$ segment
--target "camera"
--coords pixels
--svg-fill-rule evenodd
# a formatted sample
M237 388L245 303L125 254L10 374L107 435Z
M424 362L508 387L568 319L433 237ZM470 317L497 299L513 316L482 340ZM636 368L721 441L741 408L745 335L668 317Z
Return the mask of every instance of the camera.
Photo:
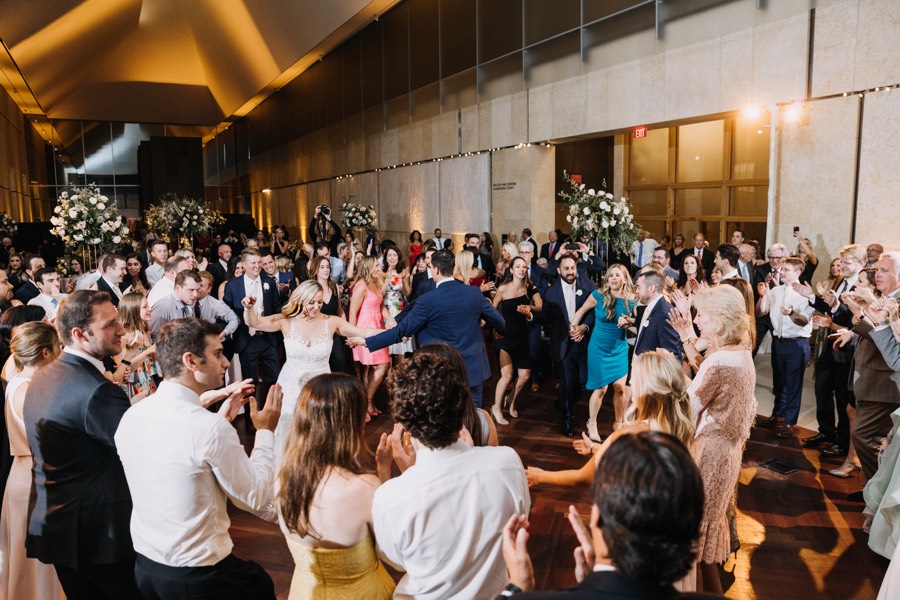
M330 216L331 212L331 211L330 207L324 204L321 205L317 207L317 208L322 215L326 216Z
M577 251L580 249L578 244L576 243L571 242L566 245L566 250L573 251Z

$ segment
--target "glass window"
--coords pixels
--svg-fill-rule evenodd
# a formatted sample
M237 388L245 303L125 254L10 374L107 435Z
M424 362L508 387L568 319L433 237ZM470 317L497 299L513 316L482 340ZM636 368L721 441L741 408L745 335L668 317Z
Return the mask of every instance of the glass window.
M690 220L690 219L675 221L673 234L681 233L685 238L685 247L693 247L693 239L696 233L703 232L705 235L710 247L714 248L719 244L720 236L720 222L717 220L709 221L701 219Z
M476 0L454 0L450 2L440 2L441 52L441 77L445 78L476 66Z
M734 120L734 141L732 175L732 179L762 179L768 177L770 146L770 128L763 125L762 119L748 119L739 117Z
M714 188L684 189L676 190L675 199L675 214L679 216L687 216L718 215L722 214L722 189L718 187Z
M643 190L630 192L629 197L632 203L632 211L634 215L639 216L655 215L664 216L667 214L667 189L661 189L659 190Z
M730 235L735 229L739 229L743 232L745 240L756 240L764 244L766 236L766 222L762 222L758 221L754 222L742 221L730 221L726 224L730 242ZM766 249L762 249L763 254Z
M507 54L522 48L522 0L478 0L478 42L479 64Z
M767 214L768 190L768 186L740 186L731 189L731 196L729 214L733 216L756 217L765 217Z
M724 120L714 121L683 126L678 127L678 137L676 161L677 165L676 180L680 182L709 181L723 180L724 126Z
M654 220L646 219L640 221L641 227L649 233L652 238L658 241L666 234L667 222L665 219L660 219Z
M630 148L630 174L629 181L631 185L667 183L669 128L664 129L648 130L646 138L631 141Z
M525 23L524 32L526 45L531 45L559 34L579 27L581 16L580 0L558 0L551 2L544 0L525 0Z

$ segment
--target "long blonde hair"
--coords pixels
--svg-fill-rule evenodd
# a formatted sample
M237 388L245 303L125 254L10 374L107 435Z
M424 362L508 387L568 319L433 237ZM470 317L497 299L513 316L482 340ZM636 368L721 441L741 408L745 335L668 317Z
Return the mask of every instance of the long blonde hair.
M287 303L282 310L282 315L286 318L292 318L298 316L306 316L304 307L306 303L313 299L317 293L323 293L322 288L318 282L312 278L301 283L291 294Z
M356 276L354 284L362 281L366 286L370 283L374 274L379 270L377 260L375 257L369 256L364 256L357 267L356 272Z
M634 294L634 287L633 282L627 268L621 264L617 263L610 266L604 279L602 287L600 291L603 296L603 305L606 312L606 321L613 321L616 317L616 303L617 297L613 294L608 281L609 275L614 269L619 271L623 274L624 280L623 286L621 290L621 296L626 303L626 309L628 298Z
M455 264L454 275L460 275L464 284L469 285L474 269L474 254L471 252L464 249L457 254L455 258Z
M693 422L691 406L681 362L668 352L650 351L634 357L632 369L632 384L637 408L636 421L656 420L662 431L675 436L689 449L692 443L695 429Z
M43 350L49 350L51 358L58 354L60 341L57 331L53 325L42 321L35 321L22 324L14 328L10 344L10 351L16 367L20 369L30 366L40 366L44 363Z

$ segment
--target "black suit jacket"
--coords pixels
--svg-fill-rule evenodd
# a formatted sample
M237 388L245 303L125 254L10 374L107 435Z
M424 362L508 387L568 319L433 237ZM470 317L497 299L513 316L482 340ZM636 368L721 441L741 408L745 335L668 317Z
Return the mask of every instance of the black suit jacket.
M31 280L26 280L15 290L14 298L25 304L32 299L36 297L40 294L40 290L36 286Z
M647 323L643 328L639 327L642 319L637 321L638 328L634 351L635 356L648 351L654 351L658 348L665 349L681 359L682 347L679 335L668 321L668 317L673 307L664 297L660 297L653 308Z
M704 248L702 252L700 263L704 270L708 282L711 276L711 273L714 267L714 263L715 251L713 250ZM683 262L684 257L690 254L691 255L695 254L696 249L692 247L685 250L681 255L681 261Z
M34 459L34 480L30 499L26 543L27 555L45 563L76 568L83 565L123 562L133 557L130 523L132 503L124 472L116 450L114 436L121 418L131 404L122 389L110 382L87 360L64 352L59 359L40 370L29 386L24 405L24 418L27 437Z
M702 599L723 598L722 596L700 593L678 593L672 585L660 586L655 583L643 582L632 579L616 571L592 572L576 587L558 591L530 592L514 595L515 600L611 600L616 599L645 600L668 599ZM501 600L502 596L498 596L496 600Z
M429 278L427 273L416 273L413 277L411 288L410 302L413 302L424 294L434 290L435 288L435 282L433 278Z
M542 293L543 306L541 311L533 313L535 323L550 324L550 339L551 357L556 362L561 362L565 356L571 352L581 352L586 353L590 335L594 328L595 318L593 309L587 313L580 323L588 326L589 332L581 342L573 342L569 336L570 323L565 303L561 280L557 279L551 286ZM593 285L581 278L576 277L576 312L583 305L594 289Z
M221 284L227 280L227 273L225 268L220 263L218 258L216 258L210 262L206 270L214 277L212 290L214 291L218 290Z
M98 291L103 291L108 293L114 306L118 307L119 302L119 298L116 293L109 285L103 277L101 276L96 283Z
M233 337L235 344L235 352L240 352L247 347L250 340L249 330L243 319L243 309L242 301L246 296L244 285L244 276L233 279L226 284L223 300L236 314L241 322ZM268 316L276 314L281 311L281 306L276 281L261 271L260 276L263 289L263 298L256 301L262 302L263 310L263 316ZM278 346L279 339L277 334L265 334L266 340L273 346Z
M550 248L551 244L550 242L546 243L541 246L540 252L538 258L544 258L548 260L548 262L552 261L559 250L563 242L556 240L558 241L552 244L553 248Z

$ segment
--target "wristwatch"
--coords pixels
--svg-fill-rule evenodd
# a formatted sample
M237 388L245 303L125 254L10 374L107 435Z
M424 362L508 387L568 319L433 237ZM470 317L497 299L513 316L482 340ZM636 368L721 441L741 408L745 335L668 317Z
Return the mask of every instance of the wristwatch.
M500 593L500 597L509 597L519 593L523 593L523 590L517 586L511 583L509 583Z

